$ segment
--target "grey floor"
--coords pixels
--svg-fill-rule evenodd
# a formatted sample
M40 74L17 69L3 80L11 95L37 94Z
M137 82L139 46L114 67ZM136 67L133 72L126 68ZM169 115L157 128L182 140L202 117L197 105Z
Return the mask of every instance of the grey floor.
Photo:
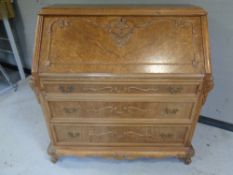
M198 124L193 143L196 150L196 155L193 159L193 163L188 166L173 158L161 160L149 159L141 159L133 161L124 161L110 160L99 158L80 158L68 157L60 159L55 165L51 163L46 152L49 140L42 114L40 107L36 100L34 95L26 82L22 82L19 87L17 92L9 92L2 96L0 96L0 175L72 175L76 174L85 175L120 175L129 174L135 175L140 174L157 175L229 175L233 174L233 163L232 159L233 155L233 133L212 127L200 124Z

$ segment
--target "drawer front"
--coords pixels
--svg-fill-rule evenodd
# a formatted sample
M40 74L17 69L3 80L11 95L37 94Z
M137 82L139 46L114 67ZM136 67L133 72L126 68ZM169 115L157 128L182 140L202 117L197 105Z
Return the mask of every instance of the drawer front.
M87 84L65 83L62 84L58 83L46 83L42 86L44 86L44 90L49 93L61 93L65 94L70 93L78 93L99 94L118 94L122 93L133 94L169 94L173 95L180 94L196 94L198 90L198 85L172 85L162 84L158 85L148 84L126 84L128 83L122 84Z
M61 124L59 125L54 125L53 128L56 135L56 142L61 145L64 144L71 145L69 144L82 145L100 145L104 146L113 145L130 145L135 146L142 145L171 144L183 144L185 141L186 135L188 131L188 126L172 126L168 125L163 126L159 125L103 125L84 125L74 124L70 125L66 124Z
M71 101L73 102L65 101L49 101L48 103L53 117L58 118L96 118L127 119L143 118L154 119L158 118L159 119L190 119L192 110L194 106L194 103L190 102L181 103L183 102L176 103L166 102L168 103L148 102L110 102L88 101Z

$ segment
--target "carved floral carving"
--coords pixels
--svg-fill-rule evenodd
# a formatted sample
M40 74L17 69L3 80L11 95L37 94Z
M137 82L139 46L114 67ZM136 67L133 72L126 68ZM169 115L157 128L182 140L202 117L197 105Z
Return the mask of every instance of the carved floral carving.
M203 94L202 103L204 106L205 103L209 92L213 89L214 85L213 78L211 74L207 74L205 78L205 81L203 82L205 82L203 86Z
M150 140L150 141L154 140L158 140L159 138L163 140L170 139L171 139L175 136L173 133L169 132L162 132L156 133L159 131L152 129L154 128L147 128L143 131L137 131L131 130L127 128L124 128L126 129L121 131L115 130L111 130L104 132L98 132L90 131L87 133L87 137L91 140L93 140L93 138L98 139L98 138L106 136L111 137L118 139L129 138L139 138L143 140Z
M88 88L83 88L83 91L86 92L103 92L120 93L129 93L134 91L143 92L156 92L160 89L156 87L157 88L147 88L132 86L127 87L127 86L120 87L114 86L109 86L107 87L96 88L92 87Z
M123 47L127 42L130 38L136 29L143 28L153 23L153 21L147 21L141 24L136 24L132 21L128 19L125 17L119 17L115 19L110 21L109 23L105 25L101 25L96 22L95 20L85 19L87 22L99 28L101 28L108 32L110 32L109 33L111 37L115 42L118 47Z
M115 40L116 43L118 47L123 47L126 42L128 41L132 34L135 28L133 23L125 18L118 18L118 19L113 21L109 23L108 27L108 31L111 35L112 39Z
M50 60L51 55L51 51L52 37L53 30L57 28L53 27L55 26L60 29L63 29L69 26L70 25L68 21L69 20L66 20L62 18L58 18L56 19L49 24L51 25L49 25L47 33L49 34L48 47L48 54L47 58L45 62L45 66L47 67L51 66L52 62L51 64L51 58Z
M166 108L165 108L164 112L166 113L164 114L170 115L168 114L173 114L173 115L178 113L179 111L179 109L175 108L174 109Z
M136 112L143 112L141 113L149 112L152 110L150 109L146 109L139 107L128 105L110 105L102 107L95 108L97 107L87 108L83 108L79 106L73 107L67 107L63 108L63 111L68 114L72 114L75 113L80 112L80 108L81 109L85 112L90 113L99 113L108 112L114 114L124 114Z
M151 133L142 133L129 130L126 131L120 132L114 131L110 131L101 133L97 133L89 132L88 135L90 137L100 137L108 135L111 136L115 137L119 139L119 138L130 137L136 137L136 138L140 137L145 138L143 137L148 138L148 137L151 138L153 137Z
M134 106L126 105L115 106L111 105L112 106L107 106L102 108L98 108L90 109L89 112L99 113L103 111L104 111L116 114L123 114L135 112L147 112L151 111L150 109L146 109Z

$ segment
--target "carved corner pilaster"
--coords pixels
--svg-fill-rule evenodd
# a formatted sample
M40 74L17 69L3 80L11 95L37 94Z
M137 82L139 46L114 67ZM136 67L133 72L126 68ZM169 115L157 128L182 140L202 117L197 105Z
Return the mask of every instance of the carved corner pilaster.
M37 85L35 76L31 75L29 78L28 82L31 88L34 92L36 95L38 103L40 103L39 92L38 86Z
M214 85L212 74L207 74L204 79L203 91L203 95L202 102L204 106L205 103L209 92L213 89Z
M34 81L35 83L34 77L31 75L28 80L28 82L32 90L34 90L35 85L34 87L35 84Z

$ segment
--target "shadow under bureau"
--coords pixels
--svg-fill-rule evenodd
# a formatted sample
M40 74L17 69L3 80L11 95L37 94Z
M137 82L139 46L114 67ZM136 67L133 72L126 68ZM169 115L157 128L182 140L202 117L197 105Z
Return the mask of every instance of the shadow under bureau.
M213 87L208 38L207 14L203 9L193 6L52 6L43 8L38 15L31 83L33 89L43 110L51 141L48 151L55 163L60 156L96 156L111 157L119 159L133 159L141 157L159 158L175 156L188 164L195 152L191 144L196 125L202 105L204 104L208 93Z

